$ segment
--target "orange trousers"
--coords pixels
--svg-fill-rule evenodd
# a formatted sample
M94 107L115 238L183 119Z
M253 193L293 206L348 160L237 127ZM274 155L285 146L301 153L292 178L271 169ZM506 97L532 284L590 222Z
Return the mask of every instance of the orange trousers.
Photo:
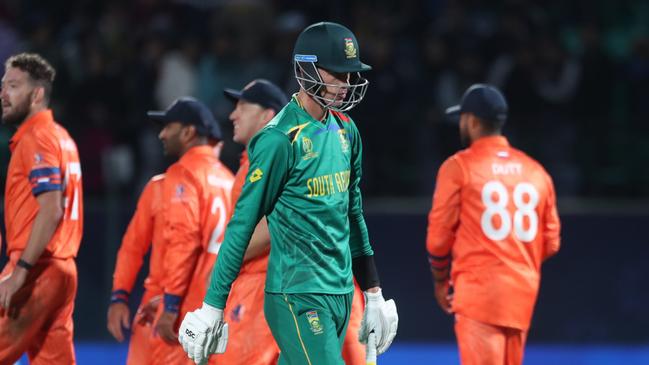
M31 365L67 365L76 364L73 343L73 321L72 317L77 287L77 270L74 258L66 259L41 258L30 271L24 284L13 297L9 311L0 310L0 365L12 365L26 352ZM10 262L5 266L0 276L0 281L12 273L19 255L12 255Z
M229 327L229 337L225 354L211 355L209 365L263 365L276 364L279 356L279 349L271 333L266 321L263 308L264 302L264 286L267 272L245 272L240 274L233 284L225 309L224 318Z
M149 338L150 354L151 364L180 365L195 365L182 348L179 342L177 342L170 344L164 341L160 336L155 333L155 324L162 313L163 313L164 307L162 300L158 308L158 313L156 317L156 321L152 324L151 331ZM177 334L179 326L187 312L181 305L181 309L175 323L174 328L175 333Z
M355 289L350 318L343 346L342 353L345 364L350 365L366 365L365 352L365 346L358 341L358 332L359 332L364 310L364 298L360 288L355 282Z
M525 343L528 331L512 328L493 325L474 320L456 313L455 318L455 329L459 350L462 365L518 365L522 364Z
M138 316L137 313L131 325L131 335L129 345L127 360L127 365L146 365L151 363L151 338L153 334L153 323L138 323ZM154 296L162 294L146 290L143 295L138 311L150 301Z

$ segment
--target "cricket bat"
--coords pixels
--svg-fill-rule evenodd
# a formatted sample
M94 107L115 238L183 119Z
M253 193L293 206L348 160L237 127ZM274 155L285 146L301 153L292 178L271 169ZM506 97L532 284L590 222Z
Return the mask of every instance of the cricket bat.
M366 347L366 365L377 365L377 352L376 335L373 330L369 335Z

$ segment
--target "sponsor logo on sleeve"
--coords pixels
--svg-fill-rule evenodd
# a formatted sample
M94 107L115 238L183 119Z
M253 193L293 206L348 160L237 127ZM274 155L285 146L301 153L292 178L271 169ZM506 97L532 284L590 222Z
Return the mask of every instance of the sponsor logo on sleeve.
M186 201L187 199L186 189L184 185L185 184L179 183L175 185L175 192L173 198L170 200L174 203L177 203Z
M249 179L250 183L253 183L262 179L263 175L263 171L259 168L256 168L250 175Z

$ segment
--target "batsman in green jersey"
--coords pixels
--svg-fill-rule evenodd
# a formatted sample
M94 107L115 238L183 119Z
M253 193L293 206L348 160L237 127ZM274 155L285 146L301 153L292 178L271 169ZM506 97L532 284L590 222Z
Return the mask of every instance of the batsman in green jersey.
M286 106L249 142L250 171L225 235L202 308L186 315L179 330L179 340L189 357L198 364L206 362L210 354L225 351L227 340L227 326L223 318L223 311L232 283L236 279L250 238L259 220L266 215L272 242L265 289L265 316L281 352L279 364L344 364L341 351L352 303L354 275L364 291L366 305L358 340L364 343L373 335L377 354L386 351L396 334L398 318L394 301L384 301L363 215L360 189L362 150L361 137L353 121L346 113L363 99L368 83L359 73L372 68L360 61L359 48L354 34L344 26L329 22L320 22L307 27L298 37L293 56L295 73L300 89Z

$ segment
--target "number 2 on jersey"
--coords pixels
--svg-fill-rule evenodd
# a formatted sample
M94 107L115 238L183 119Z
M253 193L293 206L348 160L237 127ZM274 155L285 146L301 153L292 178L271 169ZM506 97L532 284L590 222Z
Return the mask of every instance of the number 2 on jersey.
M482 189L482 202L486 208L481 217L481 227L484 234L490 239L496 241L505 239L511 232L513 226L514 234L516 238L523 242L531 242L535 239L538 229L538 216L535 210L539 202L539 195L537 190L531 183L523 182L516 185L513 192L513 201L516 208L513 219L507 209L509 194L504 184L499 181L494 180L486 183ZM499 216L501 224L499 228L494 227L493 216ZM528 217L529 227L525 228L525 217ZM526 194L528 196L528 200L523 199Z
M222 241L219 240L223 233L226 227L226 210L225 203L222 198L222 197L218 196L213 199L211 207L211 214L217 214L218 220L216 226L212 232L208 246L207 251L214 254L218 254Z

